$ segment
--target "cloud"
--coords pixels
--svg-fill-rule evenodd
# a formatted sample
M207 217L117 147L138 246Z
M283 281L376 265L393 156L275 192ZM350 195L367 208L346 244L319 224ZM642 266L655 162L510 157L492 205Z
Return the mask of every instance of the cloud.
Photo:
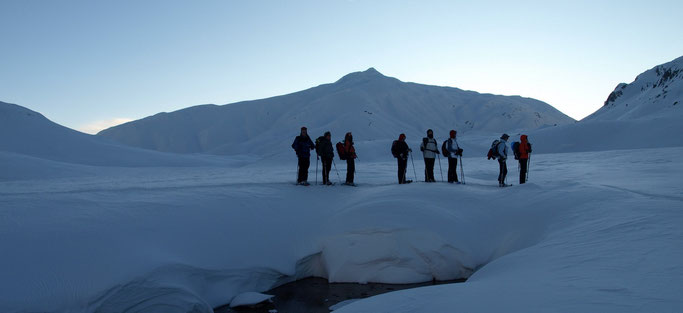
M79 131L90 134L95 134L102 130L118 125L129 122L133 120L129 118L111 118L113 119L95 121L82 126L78 128Z

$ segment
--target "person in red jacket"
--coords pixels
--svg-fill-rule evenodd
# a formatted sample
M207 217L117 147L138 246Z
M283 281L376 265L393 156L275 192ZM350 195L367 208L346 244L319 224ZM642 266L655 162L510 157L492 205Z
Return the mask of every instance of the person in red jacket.
M345 183L346 185L355 186L354 182L355 166L355 160L357 157L353 143L353 137L351 132L347 132L345 136L344 143L344 148L346 156L347 168L346 182Z
M531 149L531 145L528 141L527 135L521 135L520 139L519 150L520 175L520 184L525 184L528 170L529 160L529 155L532 151Z

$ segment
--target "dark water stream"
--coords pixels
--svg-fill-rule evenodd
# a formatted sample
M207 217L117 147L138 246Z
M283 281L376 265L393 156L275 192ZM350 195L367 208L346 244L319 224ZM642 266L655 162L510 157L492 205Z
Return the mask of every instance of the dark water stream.
M328 283L327 279L317 278L307 278L286 284L263 293L275 296L272 303L268 303L252 308L242 308L230 309L228 305L214 309L215 313L241 312L246 313L268 313L275 309L278 313L330 313L329 307L346 300L355 299L360 299L394 291L419 287L434 285L465 282L465 279L449 281L437 281L414 284L390 284L370 283L366 284L346 283Z

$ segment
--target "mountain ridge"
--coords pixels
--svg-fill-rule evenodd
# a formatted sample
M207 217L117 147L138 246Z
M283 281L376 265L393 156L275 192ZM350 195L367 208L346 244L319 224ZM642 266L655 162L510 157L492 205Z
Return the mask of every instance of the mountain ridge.
M426 129L457 129L462 132L473 131L504 131L518 129L532 129L543 126L573 123L573 120L548 104L538 100L516 96L503 96L466 91L456 88L402 82L396 78L386 76L372 67L364 71L350 73L334 82L284 95L215 106L204 105L191 107L162 115L158 114L101 131L98 135L132 146L161 151L183 153L235 154L249 153L264 154L263 149L251 149L250 142L261 142L268 145L277 145L280 150L287 146L282 142L296 133L301 126L307 125L313 135L329 130L336 134L354 131L358 140L372 140L393 138L403 132L416 137L422 135Z

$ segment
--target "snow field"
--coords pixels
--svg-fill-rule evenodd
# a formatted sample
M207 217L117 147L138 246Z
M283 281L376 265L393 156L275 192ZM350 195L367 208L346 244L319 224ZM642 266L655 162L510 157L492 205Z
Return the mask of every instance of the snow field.
M615 311L679 311L681 289L682 193L680 187L683 148L601 152L597 153L532 155L530 184L501 189L496 187L497 163L480 158L464 158L468 185L424 184L396 185L395 162L358 163L357 188L342 186L293 186L296 164L256 164L240 167L162 168L114 168L84 167L81 176L0 181L0 248L11 253L0 261L0 311L93 312L208 312L245 292L261 292L292 279L315 275L337 282L373 282L404 283L464 277L474 273L467 283L397 292L350 304L337 312L433 312L461 308L465 311ZM509 182L515 183L516 165L509 161ZM415 159L417 178L422 179L422 159ZM343 173L345 165L338 161L337 168ZM5 153L7 161L19 157Z

